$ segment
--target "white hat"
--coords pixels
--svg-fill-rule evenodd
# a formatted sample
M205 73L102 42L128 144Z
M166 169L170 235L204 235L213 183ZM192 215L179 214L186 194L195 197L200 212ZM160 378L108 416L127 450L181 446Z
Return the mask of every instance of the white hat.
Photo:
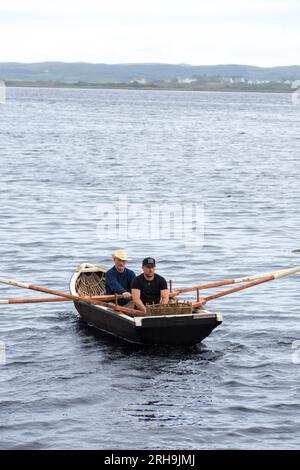
M125 250L119 249L121 250L116 250L112 255L113 259L115 258L119 258L118 259L127 261L128 259L128 258L127 254Z

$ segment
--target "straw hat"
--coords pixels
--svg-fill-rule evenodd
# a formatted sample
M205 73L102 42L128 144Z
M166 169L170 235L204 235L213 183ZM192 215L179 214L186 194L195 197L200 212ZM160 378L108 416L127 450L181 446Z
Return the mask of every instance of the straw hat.
M128 259L128 258L127 254L125 250L119 249L121 250L116 250L112 255L113 260L114 258L118 258L118 259L127 261Z

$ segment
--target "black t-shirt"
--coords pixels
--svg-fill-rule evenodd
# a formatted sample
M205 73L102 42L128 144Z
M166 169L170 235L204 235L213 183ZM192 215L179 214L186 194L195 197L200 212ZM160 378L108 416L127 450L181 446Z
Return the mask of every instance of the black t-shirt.
M163 290L168 289L167 283L165 279L161 276L157 274L154 274L154 279L150 281L145 278L144 273L134 278L131 287L133 289L138 289L142 292L140 297L142 301L145 305L148 304L159 304L161 296L159 291Z

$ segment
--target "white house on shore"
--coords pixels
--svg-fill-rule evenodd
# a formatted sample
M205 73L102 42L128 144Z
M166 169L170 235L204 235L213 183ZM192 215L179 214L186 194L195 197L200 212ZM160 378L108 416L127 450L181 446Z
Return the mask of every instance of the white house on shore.
M177 79L177 82L181 84L190 84L195 82L198 80L195 78L186 78L182 79Z

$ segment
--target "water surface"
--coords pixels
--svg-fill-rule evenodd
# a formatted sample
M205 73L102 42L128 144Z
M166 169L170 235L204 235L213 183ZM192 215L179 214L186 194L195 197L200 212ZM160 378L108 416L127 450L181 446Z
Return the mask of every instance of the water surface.
M118 247L126 248L131 256L130 267L139 273L141 258L154 255L158 262L158 271L178 287L300 265L300 255L291 251L299 248L300 198L299 179L300 107L292 104L289 94L266 94L86 90L64 89L8 89L7 103L0 108L0 159L1 171L0 204L1 223L0 227L1 275L66 291L74 267L85 261L111 265L111 252ZM0 339L6 347L6 364L0 365L0 448L5 449L190 449L300 448L299 396L299 366L292 361L292 343L299 339L299 274L211 302L209 309L224 313L224 323L203 343L192 348L167 348L131 346L81 325L71 303L0 306ZM99 206L109 204L113 211L120 195L137 204L187 205L192 203L204 208L204 246L176 239L154 240L140 239L132 229L129 240L115 241L99 236ZM32 296L36 293L1 285L0 298Z

